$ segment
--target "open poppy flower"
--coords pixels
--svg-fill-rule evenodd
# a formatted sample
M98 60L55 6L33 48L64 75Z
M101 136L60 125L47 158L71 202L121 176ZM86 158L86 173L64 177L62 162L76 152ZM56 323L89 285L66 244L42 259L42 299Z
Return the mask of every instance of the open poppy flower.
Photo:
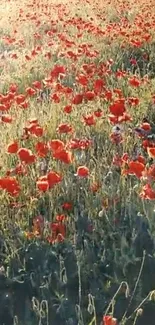
M143 175L143 173L145 169L145 165L142 163L138 161L130 161L128 164L128 168L127 170L123 170L122 174L125 175L132 175L132 174L136 176L137 178L141 178Z
M63 150L65 146L64 142L58 139L54 139L48 142L48 147L53 151L59 151Z
M113 104L110 105L109 109L112 115L116 116L117 117L122 116L126 109L125 108L125 100L123 99L118 99L120 100L116 100Z
M4 178L0 178L0 188L5 190L12 196L18 196L20 192L20 186L16 178L14 177L2 177Z
M85 166L79 166L77 169L77 176L82 177L84 178L89 176L89 169Z
M103 325L117 325L117 319L112 317L113 316L107 316L109 315L103 317Z
M152 189L150 184L146 184L145 187L144 185L140 193L140 197L143 199L154 200L155 198L155 190Z
M147 152L149 156L149 157L154 159L155 157L155 147L147 147Z
M7 148L7 152L11 154L16 153L17 153L18 149L18 143L19 142L15 141L11 143L10 143Z
M49 184L49 188L51 188L55 185L61 182L62 180L62 176L57 173L53 171L50 171L47 175L47 179Z
M36 152L39 157L46 157L46 156L48 152L48 145L47 147L46 143L42 142L38 142L35 146L35 148Z
M49 188L49 183L47 177L42 178L44 177L40 178L36 183L37 187L39 191L46 192Z
M67 150L63 149L64 150L59 151L61 150L53 152L53 158L54 158L63 162L67 164L69 164L73 162L73 156L72 152L71 152Z
M73 132L73 129L71 125L64 123L65 124L60 124L57 129L57 132L60 133L69 133Z
M25 164L30 164L35 162L36 159L34 153L33 155L32 151L26 148L20 148L17 152L18 155L21 161L27 163Z

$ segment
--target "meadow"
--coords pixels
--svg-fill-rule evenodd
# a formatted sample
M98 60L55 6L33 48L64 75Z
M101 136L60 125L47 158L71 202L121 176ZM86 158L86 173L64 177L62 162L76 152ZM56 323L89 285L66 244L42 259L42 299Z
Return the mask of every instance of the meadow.
M0 196L0 325L155 325L155 312L155 118L155 0L69 0L1 0L0 5Z

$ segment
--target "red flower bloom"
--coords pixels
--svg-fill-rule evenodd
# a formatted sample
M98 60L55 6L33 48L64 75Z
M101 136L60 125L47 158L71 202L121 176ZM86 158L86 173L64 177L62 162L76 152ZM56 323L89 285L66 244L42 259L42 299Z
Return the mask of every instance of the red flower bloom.
M94 112L95 117L99 118L103 116L103 111L100 109L98 109L95 111Z
M21 94L20 94L16 96L15 99L17 104L19 105L25 101L26 97L25 95Z
M35 149L36 151L38 156L41 157L46 157L46 156L48 152L48 146L43 142L39 142L35 145Z
M91 91L87 91L84 95L85 99L89 101L92 101L95 97L95 93Z
M89 176L89 169L85 166L79 166L77 169L77 176L82 177L84 178Z
M51 171L47 174L47 179L49 184L49 188L55 187L54 186L62 181L62 175L61 177L58 173Z
M39 191L46 192L49 188L49 183L47 177L48 176L44 177L40 177L36 183L37 187Z
M1 117L1 121L5 123L12 123L13 119L10 115L6 114Z
M146 131L150 131L151 129L151 125L148 123L142 123L140 127L141 128Z
M18 196L20 192L20 187L18 181L17 182L16 178L12 177L3 177L5 178L0 178L0 188L6 190L10 195L14 196Z
M62 214L61 215L57 215L56 217L56 221L61 222L66 220L67 219L66 215Z
M103 325L117 325L117 321L116 318L114 318L111 316L106 315L108 316L103 316Z
M32 84L36 89L40 90L42 87L42 85L40 81L34 81Z
M62 208L65 210L71 210L72 208L72 204L68 202L66 202L62 204Z
M68 114L70 114L72 111L72 106L70 105L68 105L64 107L64 112Z
M65 74L66 70L64 66L56 65L55 65L50 74L52 76L50 77L56 78L61 74Z
M57 132L62 133L69 133L73 132L73 129L71 125L67 124L63 123L65 124L60 124L57 129Z
M122 116L125 111L125 100L123 99L118 99L120 100L116 100L112 105L111 104L109 108L111 113L115 116L117 117Z
M147 147L147 150L149 157L154 158L155 158L155 147L151 148L153 147Z
M26 148L20 148L17 153L21 161L26 162L24 163L30 164L35 162L35 158L36 159L34 154L32 154L32 151Z
M134 174L137 178L141 178L143 175L143 173L145 169L145 165L142 163L138 161L130 161L128 165L129 168L125 171L122 173L125 174L131 175Z
M83 94L77 94L73 97L72 102L72 104L78 105L82 103L84 95L83 97Z
M14 142L8 145L7 150L8 153L17 153L18 149L18 143L19 142L15 141Z
M150 184L146 184L145 187L144 185L140 194L140 197L143 199L154 200L155 198L155 190L152 189Z
M83 74L80 74L77 78L76 76L76 81L83 86L87 86L88 82L88 78Z
M64 223L60 222L54 222L56 223L51 223L50 227L52 231L52 236L49 237L49 242L54 243L55 241L62 242L64 239L66 235L66 227Z
M137 79L135 75L134 77L130 78L129 79L129 84L134 87L139 87L141 83L139 79L138 78Z
M69 164L73 162L73 156L71 152L64 149L62 150L60 152L60 150L53 152L53 158L57 159L67 164Z
M101 79L97 79L96 81L95 79L94 86L94 91L96 94L100 94L102 92L104 84L104 81Z
M83 117L84 121L86 125L91 126L96 124L95 118L93 114L90 115L84 116Z
M58 139L54 139L48 142L48 144L49 148L53 151L59 151L63 150L65 146L64 142Z
M36 90L30 87L26 88L26 94L30 96L34 96L36 94Z

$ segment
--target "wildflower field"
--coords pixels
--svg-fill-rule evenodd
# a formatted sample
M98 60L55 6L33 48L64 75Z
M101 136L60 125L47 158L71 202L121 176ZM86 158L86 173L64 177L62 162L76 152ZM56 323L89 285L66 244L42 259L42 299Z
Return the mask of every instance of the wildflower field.
M155 70L155 0L18 0L0 0L0 213L0 325L155 325L155 320Z

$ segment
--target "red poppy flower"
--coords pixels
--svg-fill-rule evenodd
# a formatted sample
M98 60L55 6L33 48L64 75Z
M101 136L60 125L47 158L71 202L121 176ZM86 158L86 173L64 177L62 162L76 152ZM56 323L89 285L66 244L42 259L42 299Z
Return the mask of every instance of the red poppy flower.
M69 133L73 132L73 130L72 126L66 123L62 123L64 124L60 124L57 129L57 132L62 133Z
M60 222L54 222L56 223L52 223L51 222L50 227L52 231L52 236L51 236L48 238L49 242L54 243L55 241L62 242L66 236L66 227L64 223Z
M113 95L112 91L108 90L106 90L104 96L105 99L109 101L111 101L113 96Z
M67 216L63 214L59 215L56 216L56 221L61 222L66 220L67 218Z
M58 139L54 139L48 142L48 147L53 151L59 151L63 150L65 146L64 142Z
M122 116L126 109L125 108L125 100L123 99L122 99L115 101L109 108L111 113L115 116L120 117L118 116Z
M95 118L93 114L90 115L84 116L83 117L84 121L86 125L91 126L96 124L96 122Z
M155 190L152 189L150 184L146 184L145 187L144 185L140 194L140 197L143 199L154 200L155 198Z
M26 175L27 173L27 168L24 164L20 163L18 164L17 164L14 170L15 174L20 175Z
M113 164L114 165L118 167L121 167L123 163L122 157L120 157L117 153L113 158L112 162Z
M154 158L155 158L155 147L147 147L147 150L149 157Z
M21 94L20 94L16 96L15 99L17 104L19 105L25 101L26 97L25 95Z
M129 84L134 87L139 87L141 83L139 79L138 78L137 79L135 75L134 77L130 78L129 79Z
M12 177L3 177L5 178L0 178L0 188L6 190L10 195L14 196L18 196L20 192L20 187L18 182L16 178Z
M50 99L54 101L56 103L60 103L60 97L57 93L53 93L50 97Z
M35 162L35 158L36 159L34 154L32 154L32 151L26 148L20 148L17 153L21 161L26 162L24 163L30 164Z
M36 136L37 137L41 137L43 134L43 128L37 124L39 123L35 121L34 122L32 121L29 126L25 128L29 133Z
M17 153L18 149L18 143L19 142L15 141L14 142L8 145L7 150L8 153Z
M111 132L110 138L112 142L112 143L117 144L119 144L123 142L123 138L121 132L113 132L112 134Z
M154 179L155 181L155 164L151 165L148 169L145 170L144 177L147 177L149 179Z
M78 149L85 150L89 148L92 144L92 141L88 139L81 139L75 138L71 140L70 140L67 145L67 148L72 149Z
M150 131L151 130L151 126L150 123L142 123L140 127L141 128L146 131Z
M72 111L72 106L70 105L66 105L64 108L64 112L68 114L70 114Z
M42 86L41 82L36 80L37 81L35 81L32 83L33 87L34 87L39 90L43 87Z
M47 177L43 179L43 178L38 179L38 181L36 183L37 187L39 191L46 192L49 188L49 183Z
M30 96L30 97L35 95L36 94L36 90L30 87L29 87L27 88L26 89L26 94Z
M136 106L139 105L140 100L138 99L140 98L134 97L128 97L128 104L132 106Z
M60 150L53 152L53 158L57 159L67 164L69 164L73 162L73 156L71 152L67 150L63 149L63 150L60 151Z
M105 84L103 80L101 79L97 79L96 81L95 79L94 86L94 91L96 94L100 94L102 92L104 84Z
M99 118L103 116L103 111L100 109L98 109L95 111L94 112L95 117Z
M20 106L21 108L26 109L29 107L29 103L26 101L24 101L24 102L20 104Z
M78 105L82 103L84 95L83 97L83 94L77 94L73 97L72 102L72 104Z
M38 156L41 157L46 157L46 156L48 152L48 146L43 142L39 142L35 145L35 149L36 151Z
M7 109L7 108L6 104L0 104L0 110L1 112L5 112Z
M108 316L103 316L103 325L117 325L117 321L116 318L114 318L111 316L106 315Z
M11 84L9 87L9 91L13 93L16 93L18 89L18 86L15 84Z
M85 99L89 101L92 101L95 97L95 93L92 91L87 91L84 95Z
M130 175L134 174L137 178L141 178L145 169L145 165L142 163L138 161L130 161L128 165L129 169L125 172Z
M83 74L79 74L81 75L77 75L79 76L77 77L76 78L77 83L81 84L83 86L87 86L88 82L88 78Z
M89 176L89 169L85 166L79 166L77 169L77 176L82 177L84 178Z
M118 117L118 123L127 122L129 122L133 120L130 114L129 114L125 112L124 111L123 115Z
M62 208L65 210L71 210L72 208L72 204L70 202L66 202L62 204Z
M65 74L66 70L64 66L56 65L55 65L50 74L52 78L53 77L56 78L61 74Z
M62 180L62 176L55 172L51 171L47 174L48 184L49 182L49 188L55 187L53 186L61 182Z
M1 121L5 123L10 123L8 124L12 123L13 119L10 115L6 114L4 115L2 115L1 120Z

